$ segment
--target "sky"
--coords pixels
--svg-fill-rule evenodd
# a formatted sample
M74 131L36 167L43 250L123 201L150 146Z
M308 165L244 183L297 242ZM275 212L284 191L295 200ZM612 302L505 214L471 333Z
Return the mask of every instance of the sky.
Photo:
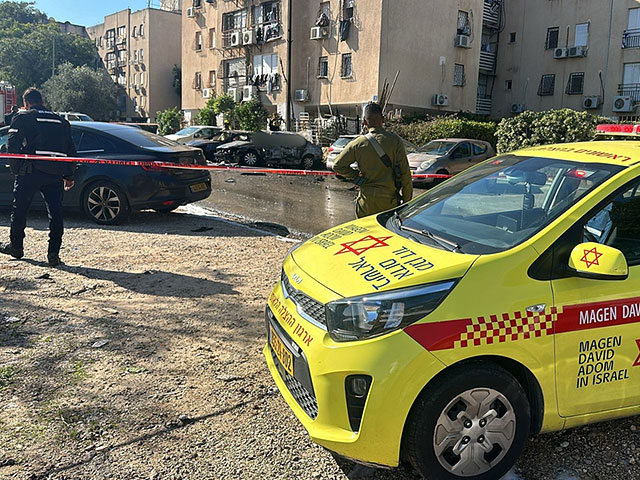
M68 21L72 23L87 26L95 25L103 22L104 16L130 7L133 11L148 7L148 0L36 0L36 8L42 11L50 17L54 17L58 21L64 22ZM151 6L157 6L160 2L153 0Z

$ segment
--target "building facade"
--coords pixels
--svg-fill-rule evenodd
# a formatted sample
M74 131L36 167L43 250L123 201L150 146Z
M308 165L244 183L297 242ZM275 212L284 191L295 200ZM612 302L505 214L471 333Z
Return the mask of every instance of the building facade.
M505 0L504 5L504 27L500 36L496 80L494 90L496 100L492 109L493 116L498 118L528 110L540 111L550 109L569 108L626 120L638 120L636 106L640 101L640 0Z
M321 2L317 0L233 0L221 1L189 0L182 4L183 63L182 92L183 107L188 121L214 95L229 93L239 101L258 95L270 111L277 111L285 118L289 109L294 119L305 113L312 117L332 114L361 115L363 104L379 99L385 82L391 84L398 77L388 107L396 110L438 112L475 111L478 99L485 4L485 0L403 0L333 0ZM493 75L495 60L490 67Z
M180 105L180 95L174 86L175 82L174 68L181 66L181 12L161 9L148 8L133 12L128 9L104 17L104 23L87 28L88 34L95 42L101 59L112 78L120 87L116 117L123 120L144 121L153 121L158 111Z

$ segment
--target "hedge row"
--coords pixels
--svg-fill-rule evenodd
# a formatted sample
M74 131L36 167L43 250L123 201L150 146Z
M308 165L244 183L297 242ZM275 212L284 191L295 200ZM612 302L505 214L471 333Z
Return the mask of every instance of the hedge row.
M469 120L453 116L436 118L432 120L415 121L410 123L398 122L392 122L386 126L389 130L419 146L420 146L432 140L442 138L467 138L487 141L495 146L496 142L495 132L497 127L494 122Z

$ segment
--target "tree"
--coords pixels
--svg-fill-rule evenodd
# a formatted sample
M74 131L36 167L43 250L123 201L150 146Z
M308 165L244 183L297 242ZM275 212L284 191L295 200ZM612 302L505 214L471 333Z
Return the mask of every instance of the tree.
M198 125L205 125L216 126L216 109L214 108L214 104L217 97L211 97L207 102L204 108L199 111L197 116L195 120Z
M181 85L181 80L182 74L181 69L178 65L174 65L173 69L172 67L173 80L172 84L174 89L178 96L182 96Z
M105 70L94 70L87 66L75 67L70 63L64 63L58 69L58 73L45 82L43 86L43 93L50 108L57 111L78 111L89 115L96 119L108 119L111 112L116 110L117 96L119 90Z
M213 110L216 115L223 114L225 126L232 129L237 129L237 121L235 113L237 105L233 98L228 95L221 95L212 99L211 104Z
M158 125L158 135L166 135L176 133L181 127L183 119L182 111L177 107L157 112L157 116L156 121Z
M55 23L47 21L46 15L34 8L32 3L5 1L0 3L0 78L14 84L20 92L31 86L41 87L54 73L54 66L68 62L75 66L88 65L95 66L97 62L97 53L94 43L89 39L74 35L65 35Z
M244 103L236 108L235 113L236 116L241 129L252 131L258 131L266 128L268 116L268 113L258 96L254 96L252 99Z

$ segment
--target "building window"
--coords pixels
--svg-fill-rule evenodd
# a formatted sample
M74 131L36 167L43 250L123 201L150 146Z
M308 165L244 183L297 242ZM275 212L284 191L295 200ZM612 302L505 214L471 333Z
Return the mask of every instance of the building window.
M507 90L507 91L512 89L512 80L505 80L505 90Z
M584 72L575 72L570 74L569 79L567 83L566 90L566 94L571 95L580 95L583 93L584 79Z
M331 18L331 5L330 1L325 1L320 4L320 8L321 14L322 14L326 15L330 20Z
M202 0L193 0L192 2L192 6L194 9L201 8L202 6Z
M209 88L215 88L216 84L216 72L215 70L211 70L210 72L209 70L209 80L208 84Z
M126 77L125 73L120 73L118 74L117 83L120 85L124 87L126 87Z
M318 78L328 78L329 65L328 56L324 56L319 58L318 68L318 72L317 74Z
M124 67L126 64L126 58L127 52L124 50L119 50L118 53L118 66Z
M197 51L201 51L203 47L202 40L202 32L199 31L195 33L194 50Z
M513 32L509 33L509 43L515 43L516 41L516 32Z
M454 78L453 85L456 86L464 86L465 82L464 64L455 64L454 69Z
M126 26L119 26L118 29L117 35L119 38L123 38L126 37Z
M547 29L546 43L545 46L546 50L558 48L559 32L559 27L551 27Z
M469 18L469 13L465 11L458 11L457 28L457 33L461 35L471 35L471 28Z
M253 75L266 75L278 73L278 65L279 59L278 54L267 54L263 55L255 55L253 59Z
M134 50L134 64L138 64L139 62L139 54L138 50Z
M139 52L139 57L140 63L143 63L144 61L144 53L143 49L140 49Z
M137 28L135 25L132 30L132 37L136 38L135 37L137 36Z
M245 58L237 58L235 59L227 60L223 61L222 66L223 77L225 81L224 86L225 92L228 88L245 86L247 78L247 66Z
M111 29L107 31L106 36L106 47L109 48L113 48L115 45L115 29Z
M144 36L144 26L142 23L139 27L139 36Z
M580 46L587 47L588 43L589 23L576 24L574 47L575 46Z
M248 10L244 9L223 15L223 20L222 25L223 33L241 29L246 28L247 24L247 11Z
M352 68L352 54L343 54L342 56L341 69L341 77L343 78L347 78L352 77L353 73Z
M555 74L546 74L541 77L541 79L538 91L538 95L543 96L551 96L554 94L555 80Z
M141 72L140 75L140 86L144 86L145 82L145 76L144 72Z
M201 72L196 72L194 76L193 87L194 89L199 90L202 88L202 81Z
M355 0L344 0L343 5L343 20L352 20L354 17L355 4Z
M209 36L208 47L212 49L216 47L216 41L215 32L215 28L210 28L209 31Z
M107 69L115 69L116 67L116 57L115 53L111 52L108 52L106 57Z
M253 7L253 21L254 25L262 25L272 23L276 23L280 21L280 1L266 1L259 5Z
M137 88L139 84L138 83L138 77L136 73L134 73L133 78L133 85L136 89Z

